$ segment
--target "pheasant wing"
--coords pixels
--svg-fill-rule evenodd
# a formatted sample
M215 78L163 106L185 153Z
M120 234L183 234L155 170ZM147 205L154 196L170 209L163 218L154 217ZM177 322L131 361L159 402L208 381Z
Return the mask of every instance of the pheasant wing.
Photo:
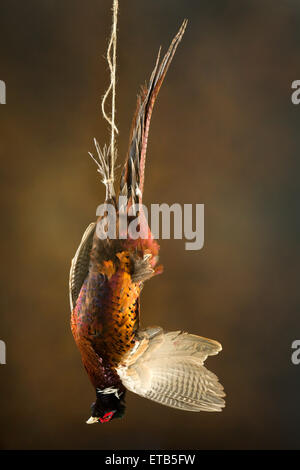
M85 231L79 246L71 263L70 273L69 278L69 285L70 307L72 312L75 305L83 283L88 273L90 258L90 253L92 246L96 223L91 223Z
M203 411L221 411L225 405L223 388L216 375L209 371L203 364L208 356L217 354L222 348L218 342L198 336L178 331L165 333L159 328L146 331L142 334L143 337L134 353L127 357L125 361L117 370L122 382L127 389L144 397L167 406L183 410L196 412Z

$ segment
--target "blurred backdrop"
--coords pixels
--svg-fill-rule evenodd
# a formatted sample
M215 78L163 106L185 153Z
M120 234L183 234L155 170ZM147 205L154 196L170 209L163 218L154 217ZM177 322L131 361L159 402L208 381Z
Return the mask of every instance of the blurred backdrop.
M183 329L221 341L224 351L206 362L210 369L217 373L227 392L227 408L220 414L191 414L169 409L128 393L126 417L104 426L86 426L94 394L69 329L68 275L70 263L86 226L95 219L95 209L103 200L105 190L87 153L93 150L93 136L102 144L109 141L108 125L101 119L100 102L109 80L105 55L111 22L111 0L0 0L0 79L7 83L7 105L0 105L1 205L1 285L0 338L7 344L7 364L0 366L0 447L4 449L69 449L298 448L300 440L300 368L291 363L291 342L300 338L299 297L299 234L300 108L291 103L291 82L300 78L300 4L295 0L276 2L269 0L200 0L121 0L119 23L117 119L120 132L118 143L119 162L123 162L138 88L150 76L160 44L165 50L184 18L189 18L188 29L179 47L154 110L147 160L145 203L205 203L205 247L198 252L186 251L182 240L161 241L161 259L166 272L146 284L142 298L142 321L145 326L158 324L168 329Z

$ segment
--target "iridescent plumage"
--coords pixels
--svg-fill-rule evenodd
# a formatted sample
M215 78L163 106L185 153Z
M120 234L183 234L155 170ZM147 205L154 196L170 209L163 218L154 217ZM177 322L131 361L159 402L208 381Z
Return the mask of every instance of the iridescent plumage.
M215 341L181 332L165 332L159 327L142 330L139 323L141 290L144 282L162 271L158 263L159 245L153 238L145 218L141 217L140 224L147 236L143 238L133 239L128 232L116 239L99 236L103 215L94 223L90 224L72 261L70 276L71 325L74 338L81 354L84 366L96 391L96 401L92 407L92 416L88 422L105 422L124 413L125 388L165 405L190 411L220 411L224 405L224 392L216 376L206 369L203 364L207 356L217 354L221 349L221 345ZM129 149L121 177L119 195L127 198L124 212L128 215L133 204L142 202L146 152L150 121L155 100L177 47L184 33L187 21L184 21L179 31L173 40L168 51L161 61L159 55L147 89L143 89L139 97L131 133ZM100 171L107 186L108 203L115 207L117 214L117 234L121 218L112 181L109 175L109 151L100 152L97 145Z

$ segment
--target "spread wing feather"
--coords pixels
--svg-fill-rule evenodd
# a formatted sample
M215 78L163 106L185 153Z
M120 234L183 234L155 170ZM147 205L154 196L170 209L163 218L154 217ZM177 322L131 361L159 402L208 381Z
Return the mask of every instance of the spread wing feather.
M127 357L124 363L117 370L124 385L131 391L141 396L170 407L188 411L221 411L225 404L223 399L225 395L222 386L219 382L217 376L211 372L203 365L208 355L216 355L222 348L218 342L198 336L178 331L165 333L160 329L140 332L141 340L139 346L132 355Z

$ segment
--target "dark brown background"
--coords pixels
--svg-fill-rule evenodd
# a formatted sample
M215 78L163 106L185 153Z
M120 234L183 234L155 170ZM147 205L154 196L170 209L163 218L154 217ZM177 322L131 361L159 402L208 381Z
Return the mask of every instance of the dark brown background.
M171 67L154 112L148 155L145 202L205 203L205 248L197 252L184 251L184 241L161 241L161 255L166 272L147 284L143 292L143 325L158 324L168 329L183 329L221 341L224 352L208 361L209 367L218 374L227 391L227 408L220 414L191 414L168 409L128 393L126 417L104 426L85 425L94 395L69 330L68 275L71 259L87 224L94 219L96 206L103 201L104 191L93 163L86 154L93 149L92 137L96 136L102 145L108 138L107 126L101 118L100 99L109 80L104 58L111 21L110 0L0 0L0 78L7 84L7 105L0 105L1 165L1 301L0 338L7 343L7 365L0 367L0 448L120 448L299 448L300 390L300 366L291 365L291 342L300 337L299 300L299 214L300 108L291 104L291 81L300 78L300 7L298 1L250 0L188 0L121 0L118 51L118 88L119 162L125 155L138 86L148 78L160 43L165 49L185 16L190 19L187 32Z

